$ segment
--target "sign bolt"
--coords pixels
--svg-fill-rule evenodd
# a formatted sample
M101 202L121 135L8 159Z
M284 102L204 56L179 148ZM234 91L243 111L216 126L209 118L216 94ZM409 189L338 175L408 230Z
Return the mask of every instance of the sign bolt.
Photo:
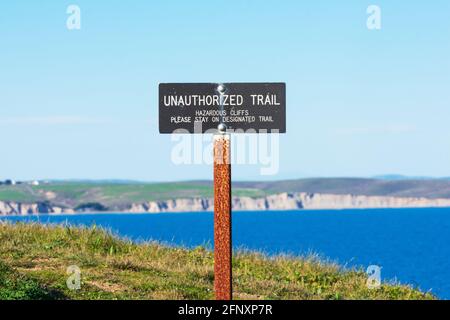
M227 129L227 127L224 123L220 123L218 126L218 130L220 134L225 134Z
M222 95L225 93L226 89L224 85L223 84L219 84L217 88L217 91Z

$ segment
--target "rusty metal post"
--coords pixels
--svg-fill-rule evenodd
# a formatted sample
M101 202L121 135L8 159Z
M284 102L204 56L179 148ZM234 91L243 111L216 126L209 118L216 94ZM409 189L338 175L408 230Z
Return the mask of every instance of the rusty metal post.
M214 272L215 276L214 281L215 296L216 300L232 300L232 250L231 227L231 177L230 136L227 134L219 134L214 136Z

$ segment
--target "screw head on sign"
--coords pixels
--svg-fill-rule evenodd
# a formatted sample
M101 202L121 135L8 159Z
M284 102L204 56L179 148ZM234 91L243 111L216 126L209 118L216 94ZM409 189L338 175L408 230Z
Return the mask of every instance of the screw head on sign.
M224 94L226 89L224 85L223 84L219 84L217 88L217 90L220 94Z
M218 129L219 133L223 133L222 134L226 132L227 128L225 124L221 123L218 125Z

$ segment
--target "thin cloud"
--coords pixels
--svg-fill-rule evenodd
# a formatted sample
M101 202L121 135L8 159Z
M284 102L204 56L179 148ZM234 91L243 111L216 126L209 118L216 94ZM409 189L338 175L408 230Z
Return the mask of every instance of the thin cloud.
M345 135L352 135L373 134L398 134L411 133L416 131L416 127L409 125L397 124L392 125L372 126L359 127L339 128L334 131L336 134Z
M52 125L83 125L104 124L111 123L111 119L80 116L44 116L40 117L30 116L25 116L23 117L0 117L0 124L5 125L43 125L47 126Z

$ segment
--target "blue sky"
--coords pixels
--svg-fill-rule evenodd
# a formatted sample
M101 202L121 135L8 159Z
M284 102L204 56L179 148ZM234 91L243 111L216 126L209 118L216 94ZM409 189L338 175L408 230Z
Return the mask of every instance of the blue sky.
M272 1L75 1L18 1L0 3L0 178L30 179L101 178L137 179L151 181L211 179L212 169L209 165L177 166L172 163L170 157L173 144L168 136L158 135L158 82L287 82L287 134L281 137L279 175L261 178L258 166L234 166L234 179L274 179L319 176L369 176L392 173L411 175L450 176L450 2L446 0L424 1ZM381 7L383 29L375 31L366 28L366 9L371 3ZM66 9L72 3L81 8L81 30L68 30Z

